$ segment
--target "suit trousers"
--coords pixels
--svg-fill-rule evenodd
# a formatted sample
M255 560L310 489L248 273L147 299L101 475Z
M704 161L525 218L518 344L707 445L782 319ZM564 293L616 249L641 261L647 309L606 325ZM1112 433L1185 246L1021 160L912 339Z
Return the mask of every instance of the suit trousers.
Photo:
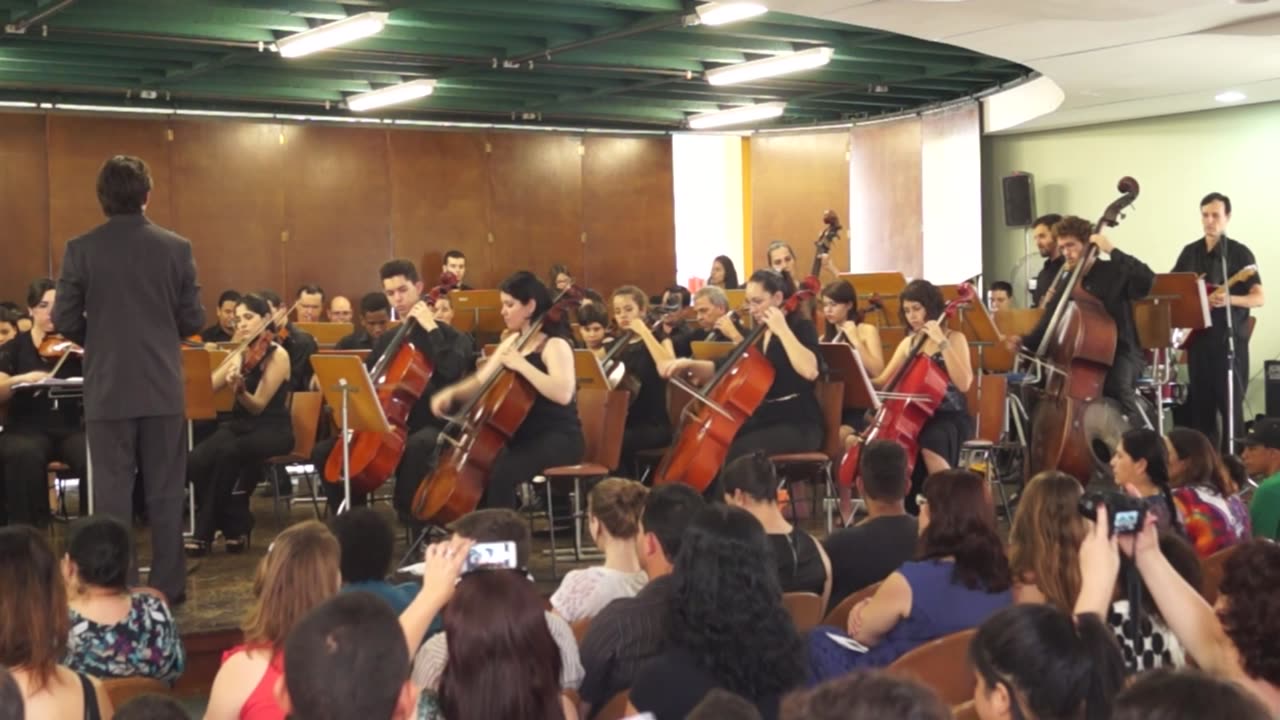
M96 512L115 517L128 525L132 523L132 497L135 478L141 474L150 524L152 558L148 584L163 593L171 601L185 594L186 568L183 547L183 506L187 448L185 420L181 414L113 420L89 420L86 425L92 476L92 489ZM131 567L129 583L137 583L138 565L135 561Z

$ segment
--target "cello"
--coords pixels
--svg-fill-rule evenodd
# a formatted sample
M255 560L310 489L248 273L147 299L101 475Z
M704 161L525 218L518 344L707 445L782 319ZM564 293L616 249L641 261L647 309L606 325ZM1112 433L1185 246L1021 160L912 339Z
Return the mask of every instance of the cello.
M349 440L349 467L351 492L368 494L377 489L394 471L401 459L409 432L408 419L413 408L425 391L433 371L431 364L409 338L410 331L419 324L409 315L400 325L370 374L374 382L378 401L392 429L387 433L353 432ZM343 449L340 443L335 443L326 460L323 476L326 482L341 484L343 475ZM439 284L432 289L425 300L430 305L457 285L459 281L454 274L446 272L440 278Z
M701 389L691 390L693 397L682 413L680 426L674 434L675 440L663 457L654 477L654 486L679 482L689 485L700 492L705 492L720 471L734 438L743 425L764 400L775 379L774 367L756 344L768 327L764 322L757 322L754 328L727 356L723 364ZM782 306L784 313L794 312L818 292L818 279L811 276L803 280L800 287Z
M861 434L859 442L846 451L838 470L838 490L842 517L848 522L855 477L858 473L861 450L865 444L877 439L891 440L903 447L906 453L906 475L910 477L918 455L918 435L925 424L931 418L946 394L950 379L946 371L921 352L928 335L921 329L912 342L906 361L879 394L884 400L871 423ZM975 300L976 293L972 285L960 284L957 298L946 304L942 313L936 320L940 323L957 312L960 307Z
M418 521L435 525L445 525L475 510L485 492L492 467L500 451L520 428L538 396L538 392L524 376L502 366L489 377L470 401L440 434L441 441L447 443L432 472L420 482L413 498L411 512ZM522 350L529 340L540 332L545 323L562 319L567 311L581 301L582 293L578 287L571 285L558 295L549 307L521 334L508 340L515 349ZM456 440L447 434L455 426L459 430Z
M1057 290L1062 296L1048 322L1042 339L1034 354L1043 367L1048 370L1043 394L1037 405L1032 423L1029 464L1032 474L1047 469L1057 469L1075 477L1083 484L1087 483L1095 466L1094 454L1086 428L1086 416L1094 408L1106 410L1099 402L1107 373L1114 359L1117 337L1115 321L1107 312L1100 300L1082 287L1081 281L1098 256L1098 247L1091 242L1085 253L1062 285L1051 288L1043 304L1047 308ZM1118 225L1122 212L1140 195L1137 180L1126 176L1118 181L1118 191L1123 194L1108 206L1094 227L1094 234Z

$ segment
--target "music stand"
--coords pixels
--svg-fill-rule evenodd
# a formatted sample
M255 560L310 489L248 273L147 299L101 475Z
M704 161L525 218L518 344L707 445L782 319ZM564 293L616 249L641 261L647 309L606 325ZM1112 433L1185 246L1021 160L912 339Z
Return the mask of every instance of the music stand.
M505 326L500 314L501 306L500 291L492 289L490 290L454 290L449 293L449 298L455 311L454 326L458 331L475 335L483 334L490 336L500 335Z
M351 508L350 469L350 434L352 430L380 434L391 432L391 428L379 401L371 378L366 367L359 357L352 355L312 355L310 360L324 397L331 407L340 408L341 433L338 438L342 446L342 475L344 498L335 515Z
M213 392L213 405L216 413L224 413L229 412L234 408L235 398L233 390L229 386L225 386ZM207 351L209 355L210 371L210 381L214 369L220 367L229 354L225 349Z
M591 350L583 349L573 349L574 356L575 374L578 390L589 388L594 388L606 390L610 389L599 360Z
M976 300L962 308L953 321L955 329L963 333L969 345L972 367L990 372L1006 373L1012 370L1015 358L1015 354L1005 349L1002 340L1002 334L984 304Z
M693 341L691 344L692 354L692 358L696 360L708 360L713 362L722 358L729 354L738 345L730 342L721 342Z
M1133 304L1135 324L1141 348L1152 351L1154 356L1156 430L1163 435L1164 427L1163 387L1172 379L1172 355L1169 349L1177 343L1171 329L1175 327L1196 331L1210 326L1208 298L1203 280L1194 273L1156 274L1150 293Z
M844 394L843 405L845 409L865 409L878 410L881 403L868 374L858 354L850 344L842 342L819 343L819 354L830 370L830 376L833 381L842 381L844 385Z
M362 348L350 349L322 348L317 350L315 354L324 355L352 355L360 358L362 361L366 359L372 350Z
M877 313L864 313L864 321L883 329L899 327L899 297L907 282L905 276L899 271L872 273L846 273L838 275L839 279L849 283L856 290L859 309L865 309L873 297L880 301L881 308ZM890 349L897 346L895 341Z
M293 324L299 329L313 336L319 346L331 346L336 344L339 340L353 332L353 324L349 322L297 322Z
M189 452L194 449L194 421L216 420L217 411L212 383L212 369L211 352L201 348L183 348L181 353L184 391L184 412L187 423L188 447ZM190 490L189 515L190 530L188 535L193 535L195 526L195 501L193 484L188 480Z

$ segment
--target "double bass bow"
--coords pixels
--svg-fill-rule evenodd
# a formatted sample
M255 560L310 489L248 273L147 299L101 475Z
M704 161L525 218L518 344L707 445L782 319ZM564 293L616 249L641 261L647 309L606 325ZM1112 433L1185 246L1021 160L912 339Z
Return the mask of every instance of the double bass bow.
M950 379L946 371L921 352L928 335L921 328L913 340L906 360L898 371L878 394L883 400L872 422L860 435L859 441L845 452L838 471L838 488L841 516L847 523L851 509L852 492L863 446L875 439L893 440L905 449L907 461L906 472L910 477L918 456L918 434L940 405L946 393ZM960 307L975 300L976 293L972 285L960 284L957 297L946 304L940 316L932 319L940 323L957 312Z
M447 443L432 472L419 483L412 502L411 512L418 521L435 525L445 525L475 510L487 487L491 471L499 453L520 428L538 396L538 392L525 377L505 367L499 367L484 383L475 395L440 434L441 441ZM583 298L581 289L571 284L557 296L550 306L522 333L507 340L512 348L522 350L531 338L535 337L549 320L558 321ZM495 363L504 346L489 359ZM457 428L457 439L449 436L452 428Z
M378 401L392 429L387 433L353 432L349 440L349 460L350 486L353 493L369 493L374 491L394 472L402 457L409 432L408 419L414 406L425 391L434 369L424 354L409 338L410 333L419 323L410 315L404 318L370 374L374 382ZM331 450L326 460L323 476L326 482L339 483L343 482L343 450L340 439ZM441 274L439 283L429 292L424 301L431 305L458 285L458 278L451 272Z
M1101 397L1106 375L1114 360L1117 338L1116 324L1100 300L1082 287L1082 279L1096 260L1099 251L1096 244L1089 242L1087 250L1064 281L1051 288L1044 301L1046 309L1057 293L1061 297L1045 328L1041 341L1035 351L1036 360L1047 370L1044 392L1037 405L1032 425L1029 465L1032 473L1047 469L1058 469L1077 478L1082 484L1087 483L1094 467L1094 456L1084 425L1086 409ZM1140 191L1137 181L1127 176L1119 180L1117 188L1122 195L1109 205L1093 228L1094 235L1118 224L1123 211L1135 201Z
M759 322L727 356L723 364L704 386L692 391L693 397L685 407L671 447L666 451L654 476L654 485L681 482L701 492L705 492L720 471L734 438L743 425L764 400L775 379L775 368L757 345L767 328L766 322ZM818 279L810 275L802 281L799 289L784 303L782 310L789 315L818 293Z

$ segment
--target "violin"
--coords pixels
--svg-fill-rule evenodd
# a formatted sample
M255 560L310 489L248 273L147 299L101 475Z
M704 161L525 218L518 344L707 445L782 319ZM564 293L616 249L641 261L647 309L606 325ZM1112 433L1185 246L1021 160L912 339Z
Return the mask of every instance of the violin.
M45 336L38 349L39 356L47 360L61 360L68 355L84 357L84 349L79 345L56 333L52 333Z
M610 389L622 389L628 391L629 395L628 405L634 403L637 398L641 382L636 376L628 372L625 363L616 357L629 345L637 333L629 329L622 333L601 359L601 365ZM661 314L657 320L651 321L650 331L655 332L667 320L668 314ZM678 308L671 312L679 312Z
M260 319L256 327L241 340L238 346L233 349L214 371L215 375L235 362L240 362L242 374L250 372L258 366L267 355L272 342L281 341L288 337L288 332L283 325L278 329L274 329L275 324L285 320L300 301L287 309L282 308L271 314ZM244 358L252 352L252 362L246 362Z

